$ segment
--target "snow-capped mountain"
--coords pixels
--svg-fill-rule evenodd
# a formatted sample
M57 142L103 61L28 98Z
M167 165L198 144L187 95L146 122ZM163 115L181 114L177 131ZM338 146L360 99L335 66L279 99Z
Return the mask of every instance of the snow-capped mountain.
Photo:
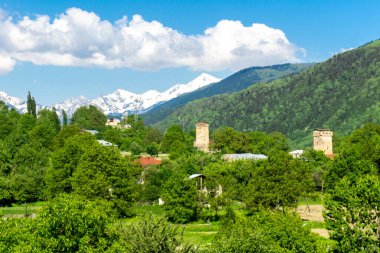
M4 102L8 107L16 109L18 112L22 113L26 113L27 111L27 102L19 98L11 96L4 92L0 91L0 100ZM48 108L50 107L38 104L36 106L36 110L38 111L42 109Z
M122 114L126 112L138 111L139 113L147 111L157 105L170 100L186 93L191 92L215 82L219 82L221 80L207 73L203 73L193 80L186 84L177 84L165 91L161 92L154 90L150 90L142 94L136 94L122 89L118 89L110 94L101 96L91 100L84 97L83 96L70 98L61 103L53 105L58 111L65 110L70 117L80 106L94 105L98 107L106 114ZM16 109L22 113L26 113L26 102L22 99L10 96L4 92L0 92L0 100L4 101L7 105ZM37 109L47 108L49 107L37 105Z
M91 100L89 100L83 97L74 98L70 98L62 103L54 105L57 110L61 110L64 109L68 115L72 115L78 107L85 105L93 105L98 107L106 114L131 112L136 110L140 112L145 112L150 109L159 104L167 101L186 93L191 92L215 82L221 81L220 79L205 73L203 73L193 80L186 84L177 84L165 91L161 92L154 90L150 90L142 94L136 94L122 89L118 89L114 92L110 94L101 96Z
M5 102L5 104L9 107L13 108L22 113L25 113L27 109L26 108L27 106L25 101L19 98L10 96L7 93L0 91L0 100Z

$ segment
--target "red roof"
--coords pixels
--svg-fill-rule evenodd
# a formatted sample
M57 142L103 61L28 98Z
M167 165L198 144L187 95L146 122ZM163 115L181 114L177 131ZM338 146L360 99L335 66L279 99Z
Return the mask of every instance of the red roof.
M161 160L158 159L153 157L141 157L139 160L140 165L143 167L145 167L151 165L159 165L161 164Z

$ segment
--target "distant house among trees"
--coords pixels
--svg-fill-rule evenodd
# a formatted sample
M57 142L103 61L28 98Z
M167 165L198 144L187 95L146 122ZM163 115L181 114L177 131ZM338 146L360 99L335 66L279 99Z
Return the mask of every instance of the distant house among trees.
M104 146L116 146L116 145L107 141L103 140L97 140L99 144L103 145Z
M222 156L222 159L228 161L246 160L261 160L269 158L265 155L261 154L243 153L245 154L226 154Z
M115 118L110 118L112 119L107 119L106 126L112 126L114 127L120 124L120 120Z
M288 153L294 158L299 158L303 155L304 151L302 150L295 150Z
M99 133L99 131L95 130L86 130L88 129L84 130L84 131L93 135L95 135Z
M162 161L160 159L153 157L142 157L140 158L139 159L139 163L143 168L153 165L160 165Z

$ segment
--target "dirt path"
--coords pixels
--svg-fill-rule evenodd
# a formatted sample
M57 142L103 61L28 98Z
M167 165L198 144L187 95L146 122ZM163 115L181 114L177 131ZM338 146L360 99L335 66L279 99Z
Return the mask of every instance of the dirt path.
M302 220L310 221L323 222L324 222L324 218L323 217L322 212L324 209L323 205L299 205L296 210L297 212L300 216Z
M296 210L299 215L300 215L301 219L307 221L324 222L323 214L322 213L324 209L323 205L299 205ZM310 230L312 231L311 232L315 233L325 238L329 238L328 230L327 229L319 228L314 228Z

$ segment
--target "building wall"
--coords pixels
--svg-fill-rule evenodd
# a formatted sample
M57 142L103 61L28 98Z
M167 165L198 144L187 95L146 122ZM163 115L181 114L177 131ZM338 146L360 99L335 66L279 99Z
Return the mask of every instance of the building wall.
M333 155L333 151L332 140L333 133L331 130L323 129L316 129L313 131L314 143L314 150L321 151L322 151L328 156Z
M196 139L194 143L194 146L200 150L207 152L209 151L209 124L204 122L200 122L196 124Z

